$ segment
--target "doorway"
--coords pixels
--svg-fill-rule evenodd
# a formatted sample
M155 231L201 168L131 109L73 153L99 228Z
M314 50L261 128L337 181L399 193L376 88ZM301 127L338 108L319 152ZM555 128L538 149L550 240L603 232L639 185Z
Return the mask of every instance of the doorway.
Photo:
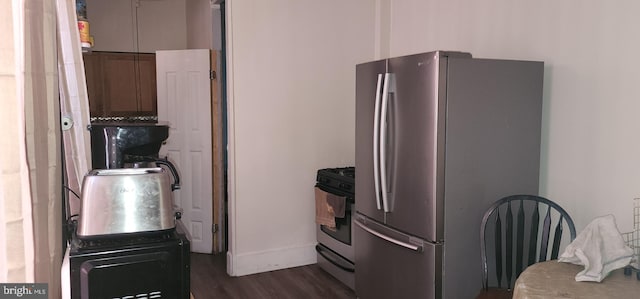
M214 73L218 82L220 107L219 131L222 139L219 145L221 152L219 163L221 171L221 183L213 188L222 195L212 211L213 225L202 230L219 235L218 241L213 248L213 253L225 253L228 247L227 212L227 196L226 183L227 161L226 146L227 142L226 79L225 18L225 0L154 1L146 0L116 0L110 1L86 0L88 19L91 25L91 33L95 40L95 51L136 52L153 53L157 50L166 50L206 48L218 51L219 70ZM204 30L202 24L206 25L211 30ZM177 29L183 33L175 33ZM172 28L166 30L167 25ZM186 38L191 34L191 39Z

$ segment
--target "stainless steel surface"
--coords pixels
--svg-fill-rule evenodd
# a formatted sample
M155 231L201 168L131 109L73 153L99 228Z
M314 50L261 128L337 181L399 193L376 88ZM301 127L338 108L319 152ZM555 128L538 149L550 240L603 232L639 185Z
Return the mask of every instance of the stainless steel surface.
M446 155L446 134L447 130L446 126L447 104L447 87L448 63L450 59L439 59L437 69L437 94L435 97L438 103L438 109L437 113L438 117L437 124L437 139L435 147L436 155L436 160L441 162L436 164L434 171L436 179L435 186L436 190L434 195L435 197L435 206L434 210L436 217L435 239L439 241L444 241L444 221L443 217L445 208L445 170L446 164L440 161L445 161ZM471 58L470 53L468 57L461 56L461 58Z
M387 157L388 127L388 121L387 117L389 110L389 103L390 93L396 92L393 90L394 84L394 74L385 73L382 95L382 100L380 118L380 143L379 145L380 159L379 163L380 167L380 174L379 172L381 186L383 210L385 213L392 211L389 201L388 194L390 191L390 187L388 184L388 176L387 167L388 161Z
M180 178L177 170L174 164L167 159L153 158L149 157L149 160L143 161L124 162L124 168L153 168L161 166L165 166L171 173L173 178L173 182L171 185L171 191L178 190L181 188L180 182Z
M423 252L424 249L422 245L416 245L393 238L389 236L383 234L369 227L363 222L362 218L357 218L354 222L355 224L365 231L379 238L387 241L396 245L401 246L414 251L419 252Z
M538 194L543 64L538 62L474 59L467 53L438 51L361 64L356 67L356 184L358 218L355 233L356 292L360 299L390 298L473 298L481 287L478 229L483 211L494 201L508 194L517 193ZM388 98L387 109L380 108L379 115L375 110L376 79L386 72L394 77L395 92L382 92ZM377 177L389 179L380 189L385 188L390 212L384 213L376 209L374 184ZM380 138L378 146L380 174L374 173L374 154L371 146L377 129ZM424 243L424 253L418 253L388 239L414 244L417 239ZM380 125L387 128L375 128L375 117L380 117Z
M171 185L171 191L177 190L181 189L180 180L178 172L174 164L167 159L163 159L158 159L153 162L159 166L164 166L168 168L171 173L173 177L173 182Z
M338 254L350 261L353 262L355 258L354 252L353 241L353 234L354 230L353 225L350 225L350 232L352 237L351 244L344 243L337 239L323 232L320 225L316 225L316 235L318 243L324 244L327 247L334 251ZM355 214L355 209L353 204L351 204L350 211L347 212L351 214L351 219L353 223L353 221Z
M157 166L154 162L150 161L138 161L134 162L128 162L124 163L124 168L153 168Z
M329 172L320 170L318 173L318 178L316 187L317 191L328 193L339 196L347 196L347 205L344 218L340 219L336 219L336 227L332 229L322 225L316 225L316 235L318 243L315 248L317 253L317 260L320 267L354 290L354 276L355 268L354 263L353 224L353 220L355 212L355 207L352 201L353 193L353 187L345 187L354 181L347 176L341 177L341 172L336 172L333 177Z
M379 211L381 208L381 198L380 175L380 156L379 152L380 148L380 113L381 91L383 74L378 74L377 78L377 82L375 94L374 122L373 139L373 164L374 182L376 206Z
M83 181L81 206L77 233L80 238L96 237L120 234L160 231L175 228L175 222L172 203L171 185L168 173L161 168L131 168L129 169L117 169L95 170L86 175Z
M329 273L343 283L353 290L355 289L355 273L347 269L353 270L355 266L352 262L345 259L329 250L325 251L319 251L317 254L317 263L321 268ZM334 265L335 263L340 264L341 268ZM323 246L318 244L317 246Z
M166 122L156 123L129 123L103 122L101 123L92 123L88 128L90 132L92 153L92 169L99 169L123 168L125 162L132 162L139 161L140 158L152 157L156 158L163 141L168 138L169 131L169 127Z
M373 163L374 159L373 149L374 139L374 126L375 104L376 94L381 92L380 88L376 88L379 75L385 73L387 60L379 61L362 64L356 66L356 130L355 150L356 148L355 163L361 167L356 167L355 188L358 199L355 204L357 210L379 221L384 221L384 213L378 208L381 204L376 194Z
M418 252L389 242L365 231L358 226L355 230L356 270L356 294L360 299L386 298L440 298L441 292L437 274L434 269L439 268L438 262L443 246L423 242L424 252ZM367 220L367 224L381 234L396 239L404 240L410 243L412 236L405 235L380 224ZM357 215L357 219L363 215ZM466 279L460 281L466 283Z
M515 194L538 194L539 178L542 102L543 64L539 62L531 62L479 59L449 59L448 71L446 157L443 164L446 165L444 194L445 193L443 225L445 236L444 273L457 273L466 271L465 278L472 282L469 288L461 288L455 279L444 279L444 291L447 298L462 298L473 296L481 286L481 271L468 271L470 265L481 265L479 238L479 228L483 214L493 202L505 196Z
M438 90L438 71L439 61L446 58L434 53L415 55L389 59L389 72L394 74L396 91L390 104L393 108L393 129L390 133L391 137L388 146L394 152L394 156L390 157L389 179L393 187L388 196L394 207L393 212L386 215L386 224L394 228L431 241L438 239L436 234L437 226L436 204L437 194L436 182L439 178L436 172L437 167L438 112L439 104L437 100Z

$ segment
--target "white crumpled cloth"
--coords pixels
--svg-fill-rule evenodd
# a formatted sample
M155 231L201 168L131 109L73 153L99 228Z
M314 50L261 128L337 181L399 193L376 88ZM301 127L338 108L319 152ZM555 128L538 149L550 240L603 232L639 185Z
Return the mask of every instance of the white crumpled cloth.
M613 215L606 215L595 219L578 235L574 241L567 246L564 252L558 259L559 262L565 262L585 266L584 270L578 273L575 278L576 281L591 281L600 282L612 271L627 266L633 257L634 251L626 245L616 225L615 219Z

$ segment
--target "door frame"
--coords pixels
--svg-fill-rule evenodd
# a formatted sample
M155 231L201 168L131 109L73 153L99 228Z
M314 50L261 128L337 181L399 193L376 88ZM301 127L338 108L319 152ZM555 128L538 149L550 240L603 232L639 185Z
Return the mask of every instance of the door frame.
M213 253L224 252L225 242L224 233L226 229L225 222L225 210L223 207L224 189L223 136L223 112L221 91L219 85L219 81L221 77L220 57L222 57L220 51L210 51L211 87L211 116L212 120L211 124L212 140L212 163L213 168L212 172L213 196L212 210L213 220Z

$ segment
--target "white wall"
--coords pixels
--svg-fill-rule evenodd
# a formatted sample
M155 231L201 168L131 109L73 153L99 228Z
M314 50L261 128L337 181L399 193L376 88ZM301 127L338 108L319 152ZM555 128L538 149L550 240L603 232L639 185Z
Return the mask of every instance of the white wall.
M213 11L212 6L209 0L188 0L186 3L186 41L188 49L213 49L213 17L212 13Z
M483 1L463 0L392 0L389 15L390 37L390 56L397 56L440 49L469 51L476 57L539 60L545 62L543 133L543 149L541 171L541 194L557 202L571 214L579 232L594 217L610 213L616 216L620 231L632 231L632 217L633 197L640 197L640 121L636 118L640 109L640 43L639 37L640 19L637 14L640 9L640 2L632 0L617 1L581 0L556 1L552 0L487 0Z
M94 45L93 50L98 51L107 51L134 52L136 42L135 35L135 26L134 17L135 13L132 7L131 0L115 0L111 1L93 0L86 0L87 8L87 16L90 26L90 33L94 38Z
M153 53L157 50L176 50L187 49L186 44L187 37L186 30L186 2L191 0L140 0L137 12L138 35L139 45L139 52L149 52Z
M213 30L212 43L212 49L220 51L222 50L222 14L224 13L221 8L221 5L212 5L212 26Z
M320 168L354 165L355 64L374 59L374 46L375 2L367 0L351 1L330 0L320 1L279 0L267 1L233 0L227 2L228 61L229 139L229 159L230 245L228 257L230 275L241 275L307 264L316 262L314 247L315 243L314 200L313 189L316 171Z
M222 12L219 4L211 4L210 0L190 0L186 2L186 26L187 33L186 38L187 48L192 49L210 49L222 51Z
M152 53L158 50L173 50L186 49L187 33L186 8L186 0L86 0L87 6L87 15L90 25L90 34L94 37L95 43L93 51L144 52Z

